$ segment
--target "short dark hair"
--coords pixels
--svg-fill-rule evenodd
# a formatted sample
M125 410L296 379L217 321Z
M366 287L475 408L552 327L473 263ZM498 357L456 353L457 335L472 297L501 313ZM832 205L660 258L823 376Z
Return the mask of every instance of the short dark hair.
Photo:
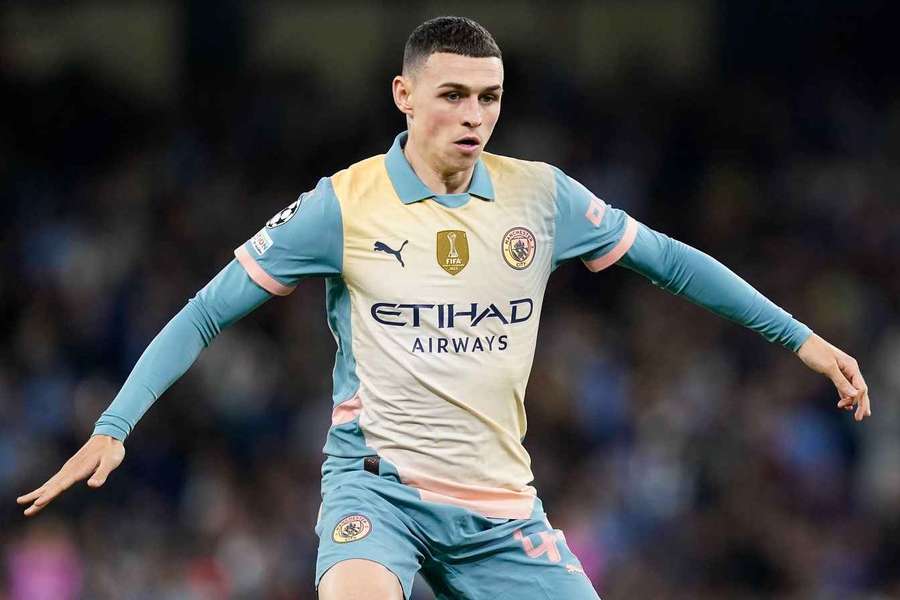
M472 19L452 16L442 16L424 22L412 32L405 45L403 61L403 73L408 74L418 68L433 53L443 52L478 58L487 57L496 57L502 59L500 48L488 30Z

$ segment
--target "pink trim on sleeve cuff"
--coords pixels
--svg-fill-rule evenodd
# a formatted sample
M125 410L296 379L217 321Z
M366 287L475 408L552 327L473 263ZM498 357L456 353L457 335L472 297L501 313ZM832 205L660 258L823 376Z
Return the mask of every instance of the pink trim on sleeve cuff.
M638 222L628 215L628 220L626 226L625 231L622 237L615 247L609 252L602 256L589 261L584 261L587 268L593 272L597 272L607 268L619 260L629 249L633 244L635 240L638 228Z
M262 269L249 253L243 245L235 249L234 253L237 259L254 282L267 291L275 295L282 296L288 295L294 290L296 286L285 286L276 280Z

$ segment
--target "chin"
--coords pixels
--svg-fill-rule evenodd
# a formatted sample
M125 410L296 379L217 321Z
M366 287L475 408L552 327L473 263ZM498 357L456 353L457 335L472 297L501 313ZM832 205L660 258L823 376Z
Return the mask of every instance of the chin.
M466 170L472 167L477 163L478 157L477 156L473 157L469 157L458 160L456 164L457 170L461 171Z
M454 164L465 167L468 167L474 165L480 157L482 152L480 149L469 155L460 155L458 154L452 157L451 160Z

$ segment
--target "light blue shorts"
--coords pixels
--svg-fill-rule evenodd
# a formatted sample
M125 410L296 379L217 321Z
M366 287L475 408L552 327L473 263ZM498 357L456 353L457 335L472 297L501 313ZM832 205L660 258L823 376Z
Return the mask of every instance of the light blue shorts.
M363 469L363 460L357 459L359 468L331 474L323 484L323 501L316 532L320 539L315 580L317 588L323 574L336 563L349 559L366 559L382 564L399 578L406 598L410 597L415 574L420 571L439 600L549 600L599 600L579 561L570 550L561 531L551 528L538 499L530 519L489 519L463 508L423 501L415 489L403 484L382 460L378 476Z

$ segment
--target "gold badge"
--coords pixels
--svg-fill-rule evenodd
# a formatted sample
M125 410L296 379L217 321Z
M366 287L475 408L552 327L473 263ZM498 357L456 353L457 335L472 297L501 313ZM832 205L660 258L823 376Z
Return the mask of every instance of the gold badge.
M508 265L514 269L519 270L527 268L533 261L535 254L536 243L535 236L527 228L521 227L516 227L511 229L504 235L502 243L502 250L504 258Z
M467 264L469 260L469 248L465 231L451 230L437 232L436 252L438 265L453 276L459 273Z
M340 543L346 543L359 540L367 536L371 530L371 524L367 517L358 514L345 517L338 523L333 531L332 537L335 542Z

